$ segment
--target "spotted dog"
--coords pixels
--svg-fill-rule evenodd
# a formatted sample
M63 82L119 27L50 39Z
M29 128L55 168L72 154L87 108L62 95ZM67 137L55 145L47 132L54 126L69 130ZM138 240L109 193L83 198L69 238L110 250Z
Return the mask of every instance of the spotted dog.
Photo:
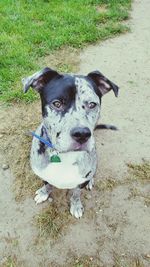
M86 186L91 191L94 182L93 177L96 171L97 163L95 144L93 133L100 115L101 101L102 96L112 89L116 97L118 94L118 86L106 78L103 74L98 71L91 72L87 76L77 75L60 74L56 71L49 68L45 68L29 77L23 79L24 89L25 94L31 86L36 91L40 94L42 109L42 114L43 120L35 133L45 140L50 140L53 145L54 143L54 150L49 149L47 145L35 137L33 137L31 152L31 166L33 170L44 182L44 186L36 191L35 200L36 203L41 203L49 198L53 187L71 189L70 207L70 211L76 218L80 218L84 211L80 198L81 189ZM53 154L56 150L61 159L61 163L51 163L49 157Z

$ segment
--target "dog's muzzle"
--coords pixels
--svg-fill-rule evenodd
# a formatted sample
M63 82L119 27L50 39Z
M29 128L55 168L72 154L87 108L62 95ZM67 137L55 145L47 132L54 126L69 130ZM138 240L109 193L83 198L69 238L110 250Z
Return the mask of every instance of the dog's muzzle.
M72 129L70 133L72 138L77 142L77 143L82 144L86 143L91 136L91 132L89 128L85 127L76 127Z

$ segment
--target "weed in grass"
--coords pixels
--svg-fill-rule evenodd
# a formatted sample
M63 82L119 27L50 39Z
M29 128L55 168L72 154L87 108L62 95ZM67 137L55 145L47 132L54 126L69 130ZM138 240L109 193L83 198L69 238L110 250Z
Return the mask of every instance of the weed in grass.
M0 2L1 8L1 23L0 27L1 33L1 81L0 96L2 101L18 101L23 100L30 102L36 99L36 95L31 91L25 96L21 91L21 78L40 69L41 64L39 64L41 58L50 54L55 50L68 46L79 48L83 47L85 44L108 38L126 31L129 29L121 22L128 19L131 0L127 0L109 1L105 0L101 1L95 0L90 1L88 0L73 1L75 0L65 1L56 0L48 1L37 0L31 1L17 1L5 0ZM59 62L61 70L66 71L73 67L63 62L65 61L62 57Z
M17 267L16 262L16 257L12 257L10 256L5 259L4 260L4 261L0 267Z
M22 262L18 261L17 256L15 255L9 255L11 256L4 257L4 260L3 258L1 265L0 263L0 267L25 267L25 266Z

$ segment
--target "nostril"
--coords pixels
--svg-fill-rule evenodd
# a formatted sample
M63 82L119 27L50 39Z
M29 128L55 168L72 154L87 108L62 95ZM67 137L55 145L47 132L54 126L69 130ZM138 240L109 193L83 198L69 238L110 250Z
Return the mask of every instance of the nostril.
M91 132L86 132L85 135L85 137L89 138L91 136Z
M72 135L75 136L73 137L80 138L82 134L80 133L82 132L76 132Z
M77 128L72 129L71 134L72 138L76 141L82 144L83 143L84 143L90 138L91 134L91 132L89 128L85 127L84 128L80 127L75 127Z

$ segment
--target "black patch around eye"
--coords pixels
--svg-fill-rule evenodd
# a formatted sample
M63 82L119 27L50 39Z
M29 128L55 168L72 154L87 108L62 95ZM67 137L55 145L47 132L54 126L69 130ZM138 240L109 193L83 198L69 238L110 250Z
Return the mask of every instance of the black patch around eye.
M44 117L48 116L47 112L45 108L46 105L50 106L50 103L56 99L61 100L65 103L64 106L64 110L62 111L57 111L63 114L64 115L70 108L70 107L74 105L76 92L75 82L75 78L69 75L65 75L58 78L57 78L53 80L44 87L40 94L42 105L42 113L43 117Z
M48 113L46 108L42 103L42 115L44 118L48 116Z

